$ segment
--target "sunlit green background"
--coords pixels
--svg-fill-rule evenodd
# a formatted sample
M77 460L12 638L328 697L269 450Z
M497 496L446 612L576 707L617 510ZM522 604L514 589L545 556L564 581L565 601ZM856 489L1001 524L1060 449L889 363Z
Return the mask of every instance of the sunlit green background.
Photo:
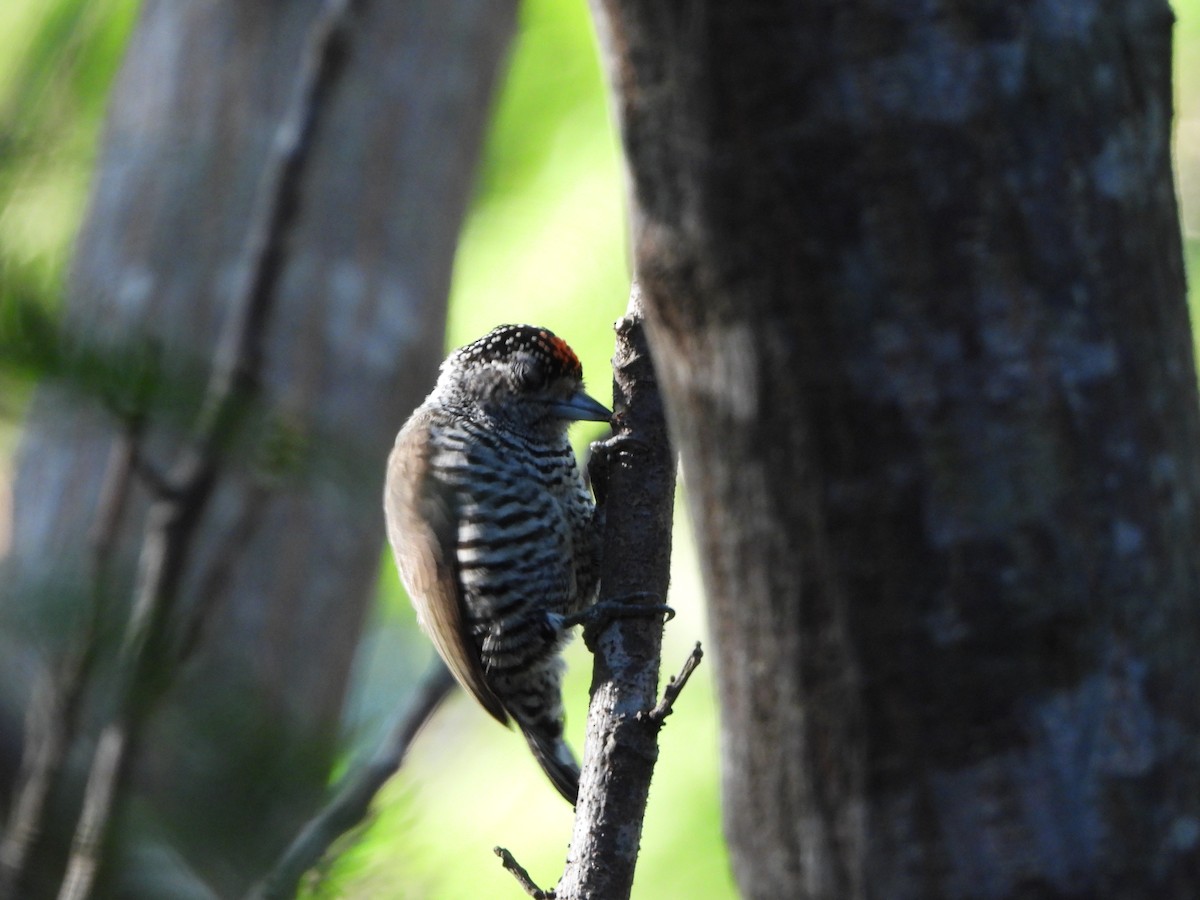
M629 281L619 160L584 0L527 0L507 82L497 107L475 202L461 245L454 283L448 345L459 345L504 320L542 323L566 337L580 354L594 394L607 401L611 324L623 311ZM384 792L370 826L346 842L343 853L310 890L318 897L429 898L520 896L490 852L495 844L507 845L536 878L549 886L561 870L571 831L570 810L545 783L517 734L504 731L462 697L455 697L422 734L405 769ZM56 303L82 211L108 89L137 11L133 0L4 0L0 5L0 287L16 284ZM709 664L687 690L662 736L662 755L653 785L634 895L641 898L719 898L735 896L719 827L716 721ZM414 632L413 617L389 562L383 565L378 613L365 643L346 717L347 765L367 748L431 651ZM1200 95L1200 0L1179 0L1177 39L1177 162L1190 270L1200 259ZM671 603L680 613L668 629L664 666L674 669L705 630L695 563L686 527L678 527ZM0 553L6 543L11 453L27 391L17 383L0 391ZM574 745L580 749L589 672L586 654L576 646L570 656L568 729Z

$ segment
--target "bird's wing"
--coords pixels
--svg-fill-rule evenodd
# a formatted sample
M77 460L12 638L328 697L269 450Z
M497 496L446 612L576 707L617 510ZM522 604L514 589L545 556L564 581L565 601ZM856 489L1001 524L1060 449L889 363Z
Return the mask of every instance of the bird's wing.
M453 489L436 478L430 470L429 415L420 409L401 430L389 459L384 502L388 535L400 574L423 627L456 680L498 721L508 724L506 710L486 682L479 654L467 629L455 555L458 517Z

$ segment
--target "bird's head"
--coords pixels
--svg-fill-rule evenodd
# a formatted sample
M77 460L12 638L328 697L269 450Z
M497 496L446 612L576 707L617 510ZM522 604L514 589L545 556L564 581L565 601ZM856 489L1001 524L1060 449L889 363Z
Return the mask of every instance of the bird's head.
M452 353L442 364L435 393L442 401L477 412L518 431L542 433L561 433L571 421L609 421L610 411L583 391L581 363L566 342L546 329L528 325L503 325Z

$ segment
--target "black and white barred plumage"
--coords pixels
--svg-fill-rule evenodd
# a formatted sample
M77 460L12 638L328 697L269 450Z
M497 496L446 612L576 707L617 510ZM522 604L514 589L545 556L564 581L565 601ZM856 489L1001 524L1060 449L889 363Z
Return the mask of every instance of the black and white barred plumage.
M559 650L570 636L563 620L595 602L600 538L593 501L581 477L566 433L571 420L607 421L610 412L583 392L579 360L564 342L545 329L516 325L501 327L450 355L443 364L436 388L400 431L389 462L385 504L389 537L402 578L425 629L458 681L499 721L515 720L544 770L561 793L574 804L578 788L578 766L564 741Z

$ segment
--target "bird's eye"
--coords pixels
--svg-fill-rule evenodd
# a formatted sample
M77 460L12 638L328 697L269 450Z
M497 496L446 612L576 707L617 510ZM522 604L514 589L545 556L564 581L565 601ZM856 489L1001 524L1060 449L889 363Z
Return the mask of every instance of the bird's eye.
M513 369L514 375L514 385L516 389L524 391L537 390L545 385L545 372L543 367L534 360L530 359L520 359L515 362Z

